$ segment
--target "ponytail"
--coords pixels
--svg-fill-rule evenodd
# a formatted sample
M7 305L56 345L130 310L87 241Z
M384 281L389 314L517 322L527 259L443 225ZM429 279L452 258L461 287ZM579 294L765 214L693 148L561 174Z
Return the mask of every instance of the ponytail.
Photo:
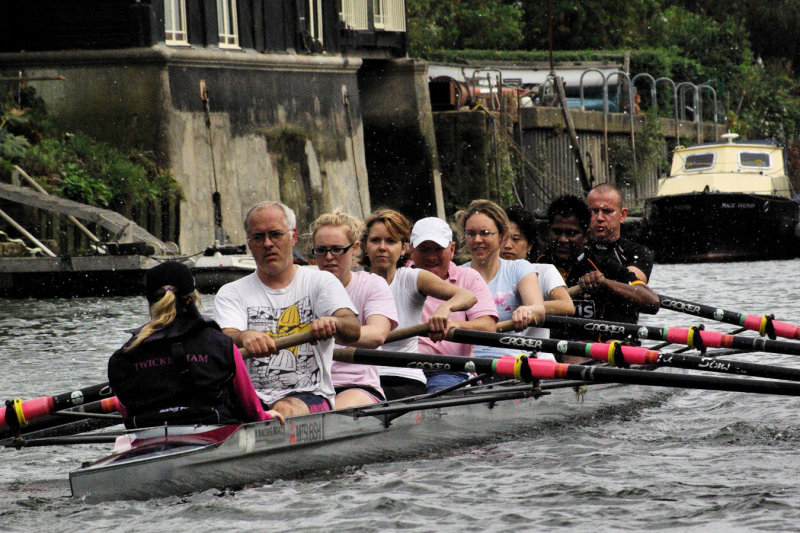
M136 347L154 333L167 327L174 321L178 313L178 300L175 294L175 287L170 285L166 285L160 289L164 291L164 295L150 307L150 311L151 321L144 325L131 344L124 348L124 351L130 351ZM196 300L197 296L196 290L185 298L184 307Z

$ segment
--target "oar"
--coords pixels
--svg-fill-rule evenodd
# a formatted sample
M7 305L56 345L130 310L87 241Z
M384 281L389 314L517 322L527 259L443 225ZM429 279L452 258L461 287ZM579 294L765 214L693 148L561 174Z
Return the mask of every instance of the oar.
M5 407L0 407L0 428L10 427L14 429L27 426L28 421L41 417L47 416L59 411L87 403L94 402L106 398L113 397L113 392L108 383L98 384L81 389L52 396L46 396L25 401L20 399L8 400Z
M800 339L800 327L788 323L775 320L768 314L761 317L727 310L659 294L661 307L667 309L731 324L757 332L762 336L766 335L772 338L776 336L792 339Z
M766 380L697 375L672 374L650 371L593 366L563 364L548 360L505 356L497 359L412 353L349 348L334 350L334 360L349 363L482 373L511 377L522 380L537 379L570 379L602 383L622 383L664 387L670 387L795 396L800 396L800 384Z
M305 332L293 334L287 336L275 338L274 339L276 346L279 350L315 341L316 340L311 331L305 331ZM241 347L239 349L244 360L255 358L269 357L271 354L257 355L250 354L245 348Z
M748 337L692 328L657 327L635 324L586 319L571 317L547 316L544 323L545 327L560 327L574 331L578 330L591 333L601 334L610 338L634 338L665 341L671 344L682 344L702 351L705 348L733 348L742 350L777 353L791 355L800 355L800 343L788 341L772 340L759 337Z
M49 415L44 415L28 420L26 425L17 428L13 425L0 428L0 439L16 436L18 434L26 434L63 426L83 427L75 424L76 418L84 419L91 418L110 417L109 413L119 412L119 403L116 397L112 397L70 408L58 410ZM110 426L121 421L118 415L114 419L108 418L104 421L85 425L93 428Z
M592 343L551 339L543 339L498 333L491 333L460 329L453 329L448 332L448 338L453 341L505 348L518 348L522 351L533 350L566 355L583 356L621 366L626 364L645 365L658 365L716 372L796 381L800 381L800 369L725 360L714 358L672 353L663 353L638 346L625 346L620 344Z
M731 324L750 330L758 332L762 336L766 335L772 338L776 336L792 339L800 339L800 327L789 323L774 320L771 315L758 316L726 310L719 308L664 295L658 294L661 307L667 309ZM568 288L569 296L574 297L580 294L582 290L579 285Z

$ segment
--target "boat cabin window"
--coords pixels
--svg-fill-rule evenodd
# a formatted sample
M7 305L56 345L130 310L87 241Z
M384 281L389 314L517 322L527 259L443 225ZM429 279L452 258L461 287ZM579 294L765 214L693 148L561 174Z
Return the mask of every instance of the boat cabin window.
M684 170L689 171L694 171L708 169L712 168L714 166L715 158L715 153L702 153L700 154L693 154L687 155L684 161Z
M771 167L770 155L768 153L758 152L739 152L739 165L744 168L748 168L767 169Z

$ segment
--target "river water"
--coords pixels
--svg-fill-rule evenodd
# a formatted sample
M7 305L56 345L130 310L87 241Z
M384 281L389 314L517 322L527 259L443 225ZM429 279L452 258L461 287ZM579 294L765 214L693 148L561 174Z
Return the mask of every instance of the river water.
M216 490L143 502L86 503L70 498L66 475L80 463L106 454L103 445L0 450L0 531L244 531L255 530L336 531L361 530L452 531L465 530L505 531L563 529L586 531L664 529L715 531L795 530L800 522L800 399L705 391L676 391L641 404L622 405L574 423L543 427L522 435L433 456L421 452L418 459L368 465L285 480L233 492ZM107 358L146 316L145 298L88 298L69 300L0 300L0 398L26 398L71 390L104 381ZM800 260L709 265L656 265L650 284L660 293L736 311L758 314L769 312L786 321L800 324ZM644 322L681 327L702 321L687 315L664 311ZM800 366L790 355L748 354L738 358L789 366ZM730 331L734 327L705 321L707 329ZM204 297L205 310L209 311L213 298Z

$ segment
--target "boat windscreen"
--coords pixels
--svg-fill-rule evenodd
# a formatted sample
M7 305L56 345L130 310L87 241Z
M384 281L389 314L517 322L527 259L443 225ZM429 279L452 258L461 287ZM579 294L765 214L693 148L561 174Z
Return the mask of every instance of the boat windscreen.
M699 154L693 154L687 155L684 161L684 170L691 171L703 170L712 168L714 165L715 157L715 153L701 153Z
M744 168L749 168L766 169L771 167L770 155L768 153L758 152L739 152L739 165Z

